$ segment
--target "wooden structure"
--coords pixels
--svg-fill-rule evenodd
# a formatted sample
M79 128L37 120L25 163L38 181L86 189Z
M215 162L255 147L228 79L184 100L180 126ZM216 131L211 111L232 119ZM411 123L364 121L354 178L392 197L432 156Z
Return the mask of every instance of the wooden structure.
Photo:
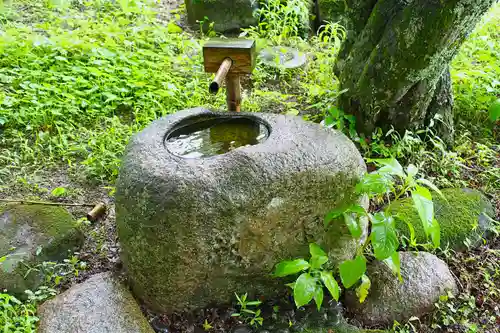
M213 39L204 44L203 50L204 62L205 71L209 73L217 73L209 88L210 92L216 95L224 80L226 83L226 89L228 110L234 112L239 112L241 104L241 95L240 76L251 74L256 65L256 49L254 40L236 39Z

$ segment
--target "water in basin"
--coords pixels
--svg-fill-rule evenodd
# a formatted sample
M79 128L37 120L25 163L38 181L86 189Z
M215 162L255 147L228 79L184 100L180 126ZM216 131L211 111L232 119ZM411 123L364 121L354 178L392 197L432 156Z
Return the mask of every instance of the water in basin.
M175 155L187 158L199 158L223 154L240 147L251 145L255 145L264 141L269 137L269 130L267 126L256 119L250 117L238 116L230 117L213 117L191 121L183 125L182 123L170 133L166 137L165 144L168 150Z

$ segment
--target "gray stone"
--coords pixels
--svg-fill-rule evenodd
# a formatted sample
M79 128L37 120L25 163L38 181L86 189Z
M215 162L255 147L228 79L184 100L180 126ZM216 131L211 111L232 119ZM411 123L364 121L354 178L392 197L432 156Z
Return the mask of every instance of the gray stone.
M353 189L359 178L367 170L364 161L352 142L343 134L303 120L299 117L269 114L249 114L213 113L200 108L182 111L154 122L142 132L132 138L126 150L117 184L116 207L118 232L122 249L122 257L135 293L147 304L160 311L181 310L187 308L203 307L212 302L219 303L231 302L235 293L263 294L269 297L284 289L283 282L270 276L274 265L282 260L308 256L308 244L315 241L326 249L333 261L352 257L356 243L351 237L343 221L335 221L325 230L323 223L324 216L330 209L360 200ZM257 119L270 127L271 133L267 140L259 144L237 148L225 154L201 158L184 158L173 155L164 147L164 138L172 129L190 122L214 117L243 117Z
M207 17L209 22L214 22L214 30L220 32L226 32L259 24L254 14L258 7L258 0L185 0L186 7L188 15L188 20L190 25L195 28L199 28L199 21L205 21L205 17ZM205 30L209 25L205 25Z
M94 333L109 333L113 332L128 333L155 333L151 327L131 294L110 272L94 275L84 282L73 287L41 305L38 310L39 321L38 333L73 333L77 332Z
M68 252L76 249L83 241L83 236L77 227L77 223L66 209L59 207L43 205L31 205L9 204L0 206L0 258L4 258L0 263L0 290L6 289L11 293L22 297L25 290L34 290L43 283L44 278L37 266L44 261L57 261L68 257Z
M435 210L435 216L440 225L441 235L441 248L449 247L457 251L464 250L468 247L475 247L481 244L483 238L487 237L488 233L492 227L492 219L495 215L494 209L491 203L482 193L477 190L469 189L443 189L442 192L446 200L441 197L436 193L433 194L433 199ZM410 232L407 225L408 220L413 226L417 242L422 243L426 243L426 236L418 214L410 197L409 198L393 202L388 208L392 214L398 216L398 228L402 234L409 238Z
M346 296L346 306L349 312L366 327L392 325L395 319L399 322L406 322L410 317L415 316L419 317L432 311L440 296L445 295L449 292L457 293L457 286L452 274L446 264L434 255L426 252L401 252L401 272L403 279L402 283L393 274L386 265L378 261L369 266L368 274L372 284L370 292L363 304L359 302L354 292L350 291Z
M265 49L260 52L259 56L266 65L278 68L283 68L290 69L302 67L306 63L307 59L306 54L294 48L281 46L277 46Z
M233 329L232 333L251 333L253 332L251 328L247 326L241 325L242 326L238 326Z

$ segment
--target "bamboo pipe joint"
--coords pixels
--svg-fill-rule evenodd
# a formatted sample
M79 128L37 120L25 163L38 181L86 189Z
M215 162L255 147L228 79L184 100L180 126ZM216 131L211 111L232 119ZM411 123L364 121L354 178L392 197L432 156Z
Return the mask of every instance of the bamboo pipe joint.
M210 93L217 94L224 81L226 82L227 107L229 111L236 112L240 112L241 100L241 93L240 76L251 74L255 67L256 59L255 42L251 40L237 39L212 39L205 44L203 48L204 62L205 71L209 73L216 73L214 80L210 83L209 88Z

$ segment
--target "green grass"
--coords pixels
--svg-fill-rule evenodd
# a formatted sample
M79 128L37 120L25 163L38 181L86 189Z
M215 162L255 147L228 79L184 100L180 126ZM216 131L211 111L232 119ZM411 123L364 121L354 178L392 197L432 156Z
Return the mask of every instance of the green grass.
M215 97L208 94L207 87L210 76L203 72L201 49L204 39L172 29L165 23L157 21L153 5L141 2L120 6L109 1L67 2L22 0L14 8L4 6L0 18L0 132L0 180L55 167L67 167L74 175L97 181L113 181L117 176L121 155L130 136L161 116L194 106L224 107L223 93ZM280 26L262 26L246 31L249 37L257 39L260 48L285 42L308 52L310 60L304 68L284 71L259 64L253 76L253 90L244 100L243 108L249 111L267 111L294 114L307 114L308 119L319 120L327 109L334 104L339 93L332 67L344 32L333 24L329 34L306 41L299 36L303 33L303 18L294 14L292 8L275 6L276 23L281 19L298 28L280 31ZM490 134L492 128L486 124L489 104L499 95L500 68L499 64L500 40L497 25L500 9L498 4L485 19L482 25L469 39L453 63L453 75L458 117L479 124Z
M488 119L488 111L491 105L500 95L500 3L497 3L483 19L477 28L469 37L466 43L461 47L461 51L455 58L452 63L451 69L455 101L455 111L456 117L467 123L471 123L479 127L481 132L491 135L492 124Z
M16 16L4 20L0 37L0 120L3 125L3 133L0 145L0 165L13 169L29 166L37 168L63 164L82 170L92 179L113 179L117 173L120 155L130 136L157 118L184 108L207 104L221 105L207 94L207 76L202 72L199 42L185 34L169 33L167 27L155 23L153 14L145 7L114 8L109 1L100 6L93 4L81 11L76 8L43 8L44 4L29 2L30 9L42 12L47 19L39 23L19 22Z
M39 321L35 314L36 312L36 305L29 302L23 303L11 295L0 293L0 329L4 332L8 333L12 332L27 333L36 332L36 323Z
M78 5L51 6L49 2L25 1L12 8L5 7L0 17L1 26L0 43L0 128L2 134L0 141L0 178L66 164L74 174L82 175L92 180L114 180L117 175L121 155L130 136L161 116L183 109L198 106L223 107L224 95L213 97L208 94L209 75L203 72L201 52L202 39L197 39L186 33L169 32L168 26L156 20L156 14L151 6L140 2L124 7L113 5L111 1L74 2ZM322 107L336 98L336 86L331 74L339 41L336 46L327 41L315 44L314 50L318 56L306 69L286 73L278 70L263 70L260 64L254 76L255 87L250 96L245 96L244 108L251 111L274 110L297 114L299 103ZM282 79L301 75L300 85L292 86ZM296 37L295 44L304 49L309 49L309 44ZM278 93L276 88L267 84L270 79L281 81Z

